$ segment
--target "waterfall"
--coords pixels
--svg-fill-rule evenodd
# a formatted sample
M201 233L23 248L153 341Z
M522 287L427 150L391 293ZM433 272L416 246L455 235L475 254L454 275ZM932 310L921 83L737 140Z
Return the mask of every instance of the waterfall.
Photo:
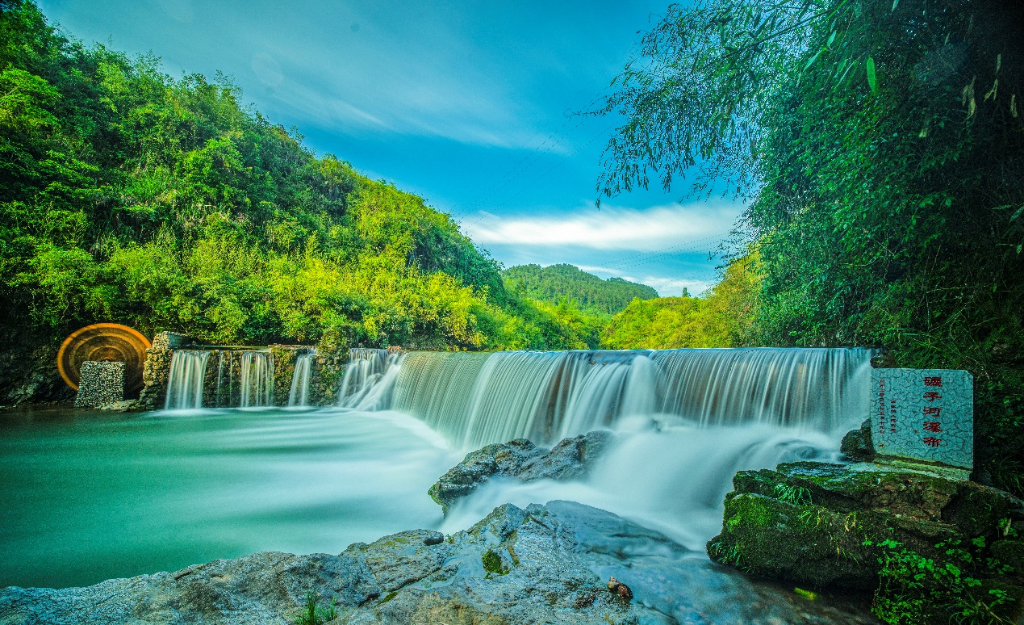
M790 348L753 348L745 349L682 349L678 350L461 353L408 353L394 369L390 402L377 401L372 407L359 404L385 377L380 354L353 355L342 389L342 405L371 409L390 408L416 416L457 444L471 447L523 437L546 443L611 425L622 417L637 414L685 420L701 427L759 424L833 432L866 414L870 350L859 349Z
M385 374L400 361L400 356L385 349L363 348L351 348L349 354L349 359L339 391L338 405L343 407L370 410L386 408L398 370L393 371L384 384Z
M240 407L257 407L273 405L273 363L270 353L266 351L246 351L241 354L241 389Z
M211 352L194 350L177 350L173 352L164 409L177 409L198 408L202 407L204 385L206 373L207 362Z
M316 352L313 350L298 355L296 360L287 406L308 406L308 392L310 375L311 371L312 359Z

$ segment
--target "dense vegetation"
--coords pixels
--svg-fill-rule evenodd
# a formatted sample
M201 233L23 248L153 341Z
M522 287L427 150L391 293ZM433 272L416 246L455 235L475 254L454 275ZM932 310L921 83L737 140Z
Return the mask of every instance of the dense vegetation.
M602 333L601 346L610 349L654 349L730 347L747 343L754 312L760 277L757 267L758 258L755 253L729 263L720 282L701 298L687 297L670 297L647 300L635 299L621 312L612 318Z
M620 312L635 298L646 300L659 297L657 291L649 286L635 283L615 277L604 280L569 264L558 264L544 267L534 264L510 267L502 273L507 285L533 299L555 304L564 298L576 301L582 311L588 314L604 317Z
M441 348L578 348L597 341L574 308L536 303L506 291L497 264L478 251L449 217L387 183L368 180L333 155L318 157L301 145L301 136L276 125L240 102L240 91L221 75L214 82L195 74L172 80L153 57L131 58L102 46L86 47L57 33L31 1L0 0L0 324L8 335L4 344L51 344L76 327L99 320L125 323L148 333L176 329L215 342L263 344L273 341L419 345Z
M627 67L604 111L626 118L609 144L601 189L609 195L657 180L666 188L689 174L697 192L721 189L723 183L750 200L744 218L748 248L759 252L761 278L747 340L751 344L823 346L856 345L886 348L893 365L971 370L975 379L975 478L1024 495L1024 253L1024 117L1021 112L1024 78L1024 5L993 0L699 0L689 7L674 6L644 40L642 57ZM924 616L911 610L899 618L922 623Z

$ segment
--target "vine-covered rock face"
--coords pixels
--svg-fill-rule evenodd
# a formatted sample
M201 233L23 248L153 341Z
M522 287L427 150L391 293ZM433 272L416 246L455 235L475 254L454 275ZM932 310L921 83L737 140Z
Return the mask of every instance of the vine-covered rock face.
M550 450L538 447L527 439L518 439L503 443L488 445L467 455L464 460L444 474L428 491L432 499L441 506L446 515L454 501L470 494L479 486L493 477L509 477L525 482L541 479L563 480L578 479L586 476L594 463L614 440L614 434L607 431L594 431L587 434L562 440Z
M171 623L291 624L303 609L308 596L315 597L322 609L334 603L339 624L398 623L559 624L696 622L701 623L781 623L854 624L875 622L873 618L813 602L771 586L762 586L700 558L662 534L637 525L608 512L571 502L555 502L521 508L506 503L471 528L449 536L426 529L388 535L370 544L355 543L338 555L314 554L301 556L271 552L191 566L180 571L107 581L84 589L0 589L0 624ZM628 587L629 602L622 590L609 591L609 577Z
M802 462L778 465L777 470L743 471L734 476L734 491L726 495L723 531L706 544L710 558L759 576L822 587L875 588L878 584L880 541L892 540L928 558L942 558L937 543L952 539L968 544L975 538L997 539L1006 532L1001 529L1024 519L1020 501L1003 491L929 471L864 463L846 465ZM1010 554L1013 545L999 547Z

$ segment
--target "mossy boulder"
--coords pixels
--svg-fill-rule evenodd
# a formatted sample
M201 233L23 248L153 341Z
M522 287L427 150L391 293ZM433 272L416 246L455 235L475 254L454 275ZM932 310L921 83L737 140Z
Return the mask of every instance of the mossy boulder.
M859 428L848 432L841 441L840 450L848 460L857 461L870 461L874 460L876 453L873 445L872 432L872 424L870 419L866 419Z
M758 576L820 587L870 588L877 587L881 541L892 540L928 558L941 558L943 554L935 545L949 539L995 538L1005 520L1022 518L1021 502L1008 494L931 468L891 467L867 463L847 465L805 462L778 465L777 470L743 471L734 476L734 491L726 496L723 531L706 545L712 559ZM1016 547L1002 548L1009 554Z

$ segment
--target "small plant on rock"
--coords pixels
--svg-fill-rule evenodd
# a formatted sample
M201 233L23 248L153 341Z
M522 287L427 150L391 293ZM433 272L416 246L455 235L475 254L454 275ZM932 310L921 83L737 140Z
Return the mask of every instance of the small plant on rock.
M333 598L328 606L322 607L318 606L319 598L319 593L315 591L309 591L306 596L305 608L294 620L295 625L322 625L338 617L335 601Z
M489 549L482 556L482 561L484 569L488 578L493 574L498 575L505 575L510 571L504 564L500 555L494 551Z
M894 540L886 540L877 544L881 549L880 584L875 594L872 612L889 625L916 625L921 623L944 622L970 624L993 623L1010 623L999 614L999 606L1011 602L1006 591L986 585L980 577L990 578L1004 575L1011 569L992 558L982 558L979 551L985 547L985 538L975 538L965 549L956 538L935 545L948 556L940 561L925 557Z

